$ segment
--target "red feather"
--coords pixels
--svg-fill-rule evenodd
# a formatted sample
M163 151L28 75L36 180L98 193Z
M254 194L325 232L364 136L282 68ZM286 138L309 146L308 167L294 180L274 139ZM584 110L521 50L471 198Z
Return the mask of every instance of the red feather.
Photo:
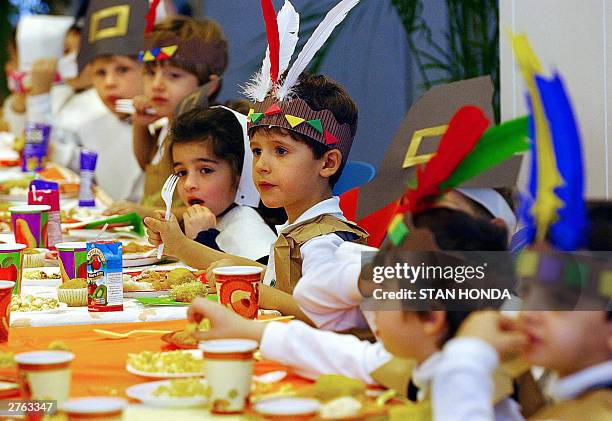
M407 191L402 199L399 211L404 212L408 211L415 213L427 209L435 198L442 194L439 188L440 184L447 179L461 162L472 150L478 142L490 123L482 111L476 106L464 106L452 117L448 128L441 140L436 153L424 166L417 169L417 188Z
M265 23L270 55L270 77L274 86L278 82L279 72L280 39L276 14L271 0L261 0L262 11Z
M152 31L155 24L156 14L156 10L160 0L152 0L152 2L146 15L146 24L144 32L144 34L147 34Z

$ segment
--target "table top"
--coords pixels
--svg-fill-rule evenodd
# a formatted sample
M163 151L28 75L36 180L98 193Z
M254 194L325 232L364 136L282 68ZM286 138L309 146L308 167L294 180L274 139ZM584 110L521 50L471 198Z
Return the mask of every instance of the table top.
M9 342L0 346L0 351L15 353L46 349L52 341L61 341L76 355L72 365L72 374L71 397L94 396L116 396L125 397L125 388L149 380L130 373L125 369L127 354L148 350L152 351L169 350L174 348L162 341L159 334L153 334L114 340L102 338L93 332L94 326L78 325L68 326L11 328ZM150 408L134 403L128 407L124 419L135 420L145 420L168 419L170 414L178 419L195 419L202 420L213 419L234 420L249 419L242 416L213 416L203 409L168 409ZM275 362L262 361L255 364L254 374L258 375L275 370L285 370L290 374L282 381L297 388L306 386L312 382L294 374L287 368ZM179 330L185 327L186 320L160 322L148 322L140 328L163 330ZM94 327L119 332L126 332L134 329L134 323L120 323L116 324L98 325ZM0 368L0 376L16 376L15 368Z

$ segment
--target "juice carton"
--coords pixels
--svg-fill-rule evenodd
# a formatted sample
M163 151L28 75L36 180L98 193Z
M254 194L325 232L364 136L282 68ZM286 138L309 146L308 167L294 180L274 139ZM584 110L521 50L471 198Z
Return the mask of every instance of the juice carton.
M88 310L92 312L123 311L122 253L122 246L121 242L103 241L96 242L88 242L86 247L87 253Z

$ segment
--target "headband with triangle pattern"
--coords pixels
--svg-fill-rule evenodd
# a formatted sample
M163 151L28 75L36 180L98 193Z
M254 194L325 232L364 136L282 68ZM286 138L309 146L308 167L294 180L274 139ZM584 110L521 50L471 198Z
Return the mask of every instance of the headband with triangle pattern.
M314 111L302 100L295 96L293 88L299 83L298 78L306 68L316 53L325 43L333 31L344 19L352 8L358 4L360 0L343 0L330 10L308 40L282 82L279 78L287 69L298 41L299 23L300 17L291 3L287 0L276 17L271 0L261 0L268 41L268 48L261 68L244 87L244 94L256 104L249 114L249 131L258 126L276 126L301 134L332 149L338 149L342 152L343 162L347 159L353 139L349 124L339 124L329 110Z

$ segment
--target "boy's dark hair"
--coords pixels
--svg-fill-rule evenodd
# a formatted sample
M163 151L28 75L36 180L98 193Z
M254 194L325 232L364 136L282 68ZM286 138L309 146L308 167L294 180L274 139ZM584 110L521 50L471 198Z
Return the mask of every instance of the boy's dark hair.
M204 42L217 44L223 48L223 61L214 64L217 67L212 67L211 63L203 59L197 63L186 63L180 62L172 57L163 61L171 65L179 67L195 75L198 79L198 84L202 85L210 81L210 76L214 74L221 77L226 69L228 61L228 44L224 33L220 25L215 21L210 19L204 18L195 19L183 16L175 16L164 20L154 26L153 31L146 35L146 45L156 45L168 38L177 38L186 41L192 38L198 38ZM145 67L157 66L158 62L154 61L152 62L145 62ZM220 89L210 98L212 101Z
M241 175L244 161L244 145L243 130L233 113L225 109L213 107L215 108L195 108L181 114L173 121L170 133L171 142L169 150L172 158L173 146L177 144L196 142L206 143L210 146L215 156L229 163L237 181Z
M311 109L315 111L328 110L333 114L338 124L349 124L352 138L356 134L358 122L358 110L356 104L345 89L338 83L323 75L313 75L307 72L303 72L298 79L298 83L293 89L295 96L305 101ZM305 136L295 132L287 130L290 136L296 140L306 144L311 150L315 159L320 159L330 149L321 143L312 140ZM332 187L336 184L341 175L348 157L342 157L342 164L336 173L330 177L329 182ZM285 130L278 128L255 127L254 131L263 130L274 132Z

